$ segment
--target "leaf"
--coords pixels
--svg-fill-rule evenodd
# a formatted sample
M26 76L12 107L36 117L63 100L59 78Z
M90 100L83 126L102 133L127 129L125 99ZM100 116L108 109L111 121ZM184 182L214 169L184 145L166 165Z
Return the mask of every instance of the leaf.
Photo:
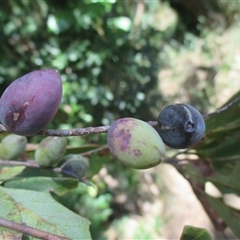
M24 166L17 166L15 167L3 167L0 172L0 181L4 181L8 179L10 179L15 176L22 172L25 168Z
M240 128L232 132L228 131L222 132L221 135L217 136L218 137L212 136L206 136L205 140L206 142L211 140L211 142L209 143L204 143L196 148L197 152L202 156L205 156L210 157L216 161L221 161L231 157L232 160L236 159L236 160L240 158L240 149L239 145L240 139L240 133L239 135Z
M203 228L199 228L191 226L189 226L185 225L180 240L213 240L212 236L210 234L207 230Z
M112 154L110 153L109 149L103 149L105 150L96 153L89 156L90 167L87 173L87 177L90 177L96 174L102 169L104 165L111 163L114 158Z
M240 238L240 211L237 210L229 207L225 205L222 199L212 197L207 194L205 194L207 200L212 207L219 215L224 221L231 229L236 236Z
M11 188L24 189L29 190L42 191L53 192L60 196L65 194L71 190L77 188L79 183L77 179L67 178L59 178L39 177L30 177L28 178L19 178L10 180L4 183L4 187Z
M59 175L58 173L53 171L53 169L37 168L32 168L28 167L26 168L21 172L17 175L15 176L18 177L23 177L25 178L38 176L41 177L58 177Z
M0 208L0 217L16 222L21 222L21 216L19 213L18 207L16 203L13 201L12 197L5 192L1 190L3 188L0 188L1 207ZM22 233L20 233L10 229L4 228L0 226L0 238L3 239L15 239L15 237L18 237L20 240L22 237Z
M27 190L17 189L10 189L1 187L0 190L1 205L0 212L0 216L18 223L22 223L28 226L42 230L54 234L72 239L91 239L89 230L89 226L90 222L86 219L80 216L66 208L53 199L50 193L44 192L39 192ZM11 230L6 230L6 228L0 227L0 238L3 239L3 232L11 232ZM35 238L29 237L30 240Z
M98 148L101 146L94 144L85 144L85 145L74 147L68 147L65 154L67 155L70 154L79 154L84 153Z
M226 110L218 114L214 115L206 120L206 132L203 141L196 145L194 148L200 156L205 157L211 158L215 163L215 161L238 160L240 157L240 147L239 149L240 135L239 133L240 129L240 105L238 101ZM240 96L240 92L239 92L229 100L226 104Z
M239 175L240 169L240 164L236 164L234 168L232 169L231 173L227 175L222 175L224 174L217 173L212 176L208 177L207 179L212 182L223 190L225 189L225 193L232 192L234 192L240 194L240 189L239 185L240 179L240 173Z
M240 106L239 102L237 102L227 109L227 110L208 118L206 121L206 124L207 132L212 129L213 129L227 125L231 122L233 122L240 118ZM225 106L240 96L240 91L239 91L222 106Z
M237 237L240 237L240 211L229 207L225 204L221 198L214 198L210 196L204 192L204 186L207 181L212 182L217 188L221 190L222 193L235 193L240 195L240 190L239 185L240 177L239 173L240 169L240 164L236 165L232 168L227 169L228 174L224 175L217 172L212 169L208 162L203 160L194 160L185 166L184 170L184 174L191 180L190 182L192 186L197 192L201 191L202 196L205 200L198 198L203 204L207 201L209 205L208 208L216 212L219 217L228 225Z

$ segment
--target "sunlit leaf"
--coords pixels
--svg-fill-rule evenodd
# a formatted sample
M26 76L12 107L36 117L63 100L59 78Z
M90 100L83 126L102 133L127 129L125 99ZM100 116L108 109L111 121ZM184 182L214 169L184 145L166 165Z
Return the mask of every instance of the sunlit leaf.
M22 172L25 168L24 166L17 166L13 167L3 167L0 171L0 181L4 181L13 177L17 175Z
M57 202L51 197L50 193L42 192L37 192L28 190L16 189L0 188L0 195L1 201L0 216L13 221L26 224L28 226L52 233L57 235L66 237L70 239L91 239L89 231L89 221L86 219L74 213L63 206ZM4 228L0 227L0 238L3 239L3 231L10 232ZM30 240L35 238L29 237Z
M78 187L78 183L79 183L77 179L65 178L60 178L40 177L31 177L27 178L18 178L10 180L4 183L4 187L11 188L22 189L40 191L54 192L58 195L63 195L67 193L69 191Z
M224 221L232 230L235 235L240 238L240 211L237 210L229 207L220 199L212 197L207 194L206 193L206 198L209 203L212 207L219 215Z
M210 234L206 229L202 228L195 227L191 226L184 226L184 227L180 240L213 240L212 236Z

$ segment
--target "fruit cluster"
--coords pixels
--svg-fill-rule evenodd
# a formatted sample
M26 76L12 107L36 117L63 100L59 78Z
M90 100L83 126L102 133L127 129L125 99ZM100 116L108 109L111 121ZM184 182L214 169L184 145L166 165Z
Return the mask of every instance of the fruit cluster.
M156 166L164 160L165 154L165 148L164 143L169 147L178 149L191 147L201 139L205 131L205 123L203 117L196 109L189 105L185 104L176 104L168 106L161 111L158 117L158 124L156 130L147 123L137 119L131 118L123 118L113 122L108 131L108 136L107 134L109 148L113 155L121 162L125 165L137 169L144 169Z
M64 156L67 148L67 139L64 137L53 137L49 136L42 140L38 146L35 152L35 159L39 166L46 168L56 166L56 167L60 166L60 171L59 172L67 176L76 178L80 180L85 176L87 172L89 167L89 163L88 159L79 154L69 154Z
M194 108L187 104L174 104L166 107L161 111L158 117L158 125L155 130L149 123L133 118L123 118L113 122L108 131L107 136L108 145L111 152L120 162L129 167L136 169L145 169L153 167L157 165L163 161L165 157L165 144L170 147L178 149L191 147L201 139L205 131L205 123L201 114ZM27 142L25 136L32 136L42 131L53 118L58 110L61 101L62 93L62 89L61 76L54 70L50 69L31 72L16 80L5 90L0 100L0 119L4 127L10 132L21 136L10 135L3 140L0 146L0 158L15 159L22 155L25 150ZM48 167L55 166L62 160L64 160L61 170L66 175L79 178L84 176L89 167L88 160L80 155L71 155L64 157L67 145L67 138L51 137L46 137L39 145L35 153L35 159L41 167ZM14 152L10 151L10 147L13 143L16 146Z
M85 176L89 168L89 163L88 159L79 154L71 154L65 155L67 147L67 139L64 137L52 137L50 136L43 139L37 147L34 153L34 157L39 166L45 168L58 167L60 173L70 177L73 177L82 180ZM0 144L0 159L11 160L20 160L26 151L27 141L27 137L13 134L10 134L3 138Z

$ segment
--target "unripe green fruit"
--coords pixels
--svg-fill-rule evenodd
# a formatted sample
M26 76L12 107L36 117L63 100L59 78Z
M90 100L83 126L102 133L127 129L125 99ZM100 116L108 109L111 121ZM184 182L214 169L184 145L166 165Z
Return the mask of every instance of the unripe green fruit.
M81 179L85 176L89 168L89 163L88 159L78 154L69 154L71 155L66 155L62 160L66 162L61 166L61 173L74 178Z
M108 145L111 152L120 162L129 167L137 169L145 169L153 167L159 164L164 160L165 154L165 147L163 142L161 138L155 129L147 123L143 121L137 119L131 118L123 118L114 122L110 127L108 131L107 137L108 141Z
M42 141L38 146L35 152L35 159L40 166L43 167L50 167L56 165L61 159L64 155L66 151L67 143L67 139L63 137L46 137L46 138L42 140Z
M20 157L21 157L24 152L25 152L27 143L27 138L24 136L19 136L14 134L10 134L4 138L3 139L0 145L0 158L3 159L12 160L16 160Z

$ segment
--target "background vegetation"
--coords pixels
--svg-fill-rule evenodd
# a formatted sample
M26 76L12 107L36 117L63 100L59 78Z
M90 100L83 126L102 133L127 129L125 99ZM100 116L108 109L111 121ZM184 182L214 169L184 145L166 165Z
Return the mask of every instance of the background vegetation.
M35 69L56 68L62 76L64 92L61 106L57 115L49 127L57 129L76 128L91 126L108 125L113 121L121 117L133 117L148 121L156 119L160 111L165 105L176 102L187 102L204 114L219 107L240 89L240 38L239 34L240 18L240 4L236 1L209 1L159 0L152 1L106 0L57 1L47 0L27 1L10 0L1 2L0 17L0 87L1 93L15 79ZM89 175L96 186L92 188L81 184L75 189L62 196L52 195L63 205L91 221L90 231L93 239L107 239L106 231L113 228L117 239L122 237L130 219L137 218L137 225L131 238L161 238L161 225L166 224L160 214L152 216L150 227L145 225L144 210L146 203L154 202L156 196L161 198L161 193L154 194L148 189L149 184L158 190L163 189L164 182L154 169L149 172L135 171L122 166L109 157L94 156L90 161L91 167ZM215 224L217 231L224 232L226 223L239 238L239 212L225 205L223 198L212 198L204 192L205 182L210 181L216 185L222 194L240 194L238 170L232 178L228 178L239 163L239 104L222 115L207 120L207 131L204 141L195 148L194 154L199 159L183 168L177 165L178 170L189 180L196 194L206 209L213 209L224 222L222 226ZM83 151L85 144L106 144L106 134L98 134L85 137L69 137L69 146L81 146L79 151ZM32 143L38 143L42 138L36 136L28 139ZM168 149L169 159L178 152ZM184 153L194 153L191 149ZM206 169L212 174L206 175Z

